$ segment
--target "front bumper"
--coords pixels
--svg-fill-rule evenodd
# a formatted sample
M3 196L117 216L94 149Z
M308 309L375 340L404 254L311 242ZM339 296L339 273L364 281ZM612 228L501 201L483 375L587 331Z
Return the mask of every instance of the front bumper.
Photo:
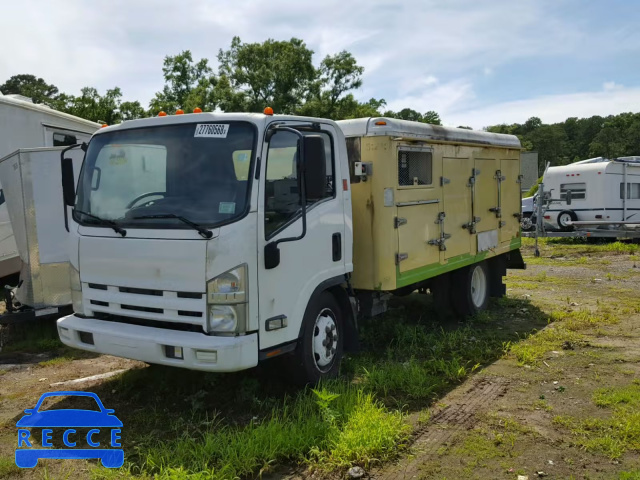
M256 366L258 362L258 339L255 333L242 336L232 337L209 336L205 334L111 322L102 320L81 318L73 315L57 320L58 335L64 344L74 348L152 363L198 370L217 372L230 372L242 370ZM181 347L183 352L183 359L171 358L167 356L166 346ZM92 334L93 344L81 341L80 331ZM211 360L215 351L215 361Z

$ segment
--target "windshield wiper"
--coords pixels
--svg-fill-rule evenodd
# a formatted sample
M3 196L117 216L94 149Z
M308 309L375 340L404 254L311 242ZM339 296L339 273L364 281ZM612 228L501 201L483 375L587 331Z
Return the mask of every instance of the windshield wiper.
M97 216L81 210L74 209L74 213L75 212L85 215L98 221L102 224L111 227L115 232L120 234L122 237L126 237L127 231L119 226L115 221L110 220L101 218Z
M190 226L197 231L203 238L208 239L212 238L213 232L181 216L174 214L169 213L167 214L163 214L147 215L132 217L137 220L142 219L164 219L173 218L177 219Z

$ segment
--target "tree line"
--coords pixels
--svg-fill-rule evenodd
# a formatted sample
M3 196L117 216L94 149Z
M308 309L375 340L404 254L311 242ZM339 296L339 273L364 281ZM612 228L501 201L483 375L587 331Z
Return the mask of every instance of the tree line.
M441 125L440 116L434 110L422 113L407 107L396 112L386 109L386 100L373 98L363 102L356 99L353 92L362 86L364 69L348 51L326 56L317 67L313 62L313 52L302 40L294 38L288 41L267 40L261 43L244 43L236 36L227 50L219 49L217 72L212 68L208 59L195 59L189 50L165 57L162 68L164 83L163 90L156 92L146 108L138 101L125 101L120 87L109 89L102 95L94 87L83 87L78 96L60 92L57 87L31 74L14 75L0 86L0 92L7 94L21 94L57 110L94 121L109 124L156 115L161 111L172 113L179 109L189 112L198 107L206 111L262 112L265 106L270 106L278 113L304 115L335 119L343 119L374 116L384 116ZM525 150L538 151L541 169L548 161L553 165L561 165L595 156L614 157L640 154L640 113L624 113L616 116L581 118L572 117L563 122L544 125L539 118L533 117L522 124L503 124L485 127L486 131L518 135Z

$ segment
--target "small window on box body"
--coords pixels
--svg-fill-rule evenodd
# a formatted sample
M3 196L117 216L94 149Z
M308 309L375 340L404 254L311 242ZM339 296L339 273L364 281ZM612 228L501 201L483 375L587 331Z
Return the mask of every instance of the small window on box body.
M567 191L571 191L571 197L572 201L577 200L584 200L586 197L586 183L570 183L566 184L560 184L560 199L566 202Z
M69 146L74 145L78 143L75 135L62 133L58 132L53 132L53 147L60 146Z
M428 185L432 184L432 152L428 151L410 151L400 150L398 153L398 186L409 186Z
M640 183L627 183L627 188L626 199L640 199ZM623 199L624 183L620 183L620 199Z

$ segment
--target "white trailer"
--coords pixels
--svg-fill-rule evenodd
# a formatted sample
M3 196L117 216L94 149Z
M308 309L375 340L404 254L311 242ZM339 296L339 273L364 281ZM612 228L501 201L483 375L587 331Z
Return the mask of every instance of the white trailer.
M551 200L544 213L543 219L546 227L555 230L569 232L580 226L598 227L602 230L609 229L616 225L627 225L640 224L640 157L624 157L611 160L599 157L578 162L566 166L548 167L543 179L544 190L550 194Z
M22 148L50 147L70 145L88 141L93 133L99 128L100 124L54 110L46 106L32 103L29 98L19 95L3 95L0 91L0 159ZM20 270L21 265L15 240L6 205L6 196L0 184L0 278L16 273Z

